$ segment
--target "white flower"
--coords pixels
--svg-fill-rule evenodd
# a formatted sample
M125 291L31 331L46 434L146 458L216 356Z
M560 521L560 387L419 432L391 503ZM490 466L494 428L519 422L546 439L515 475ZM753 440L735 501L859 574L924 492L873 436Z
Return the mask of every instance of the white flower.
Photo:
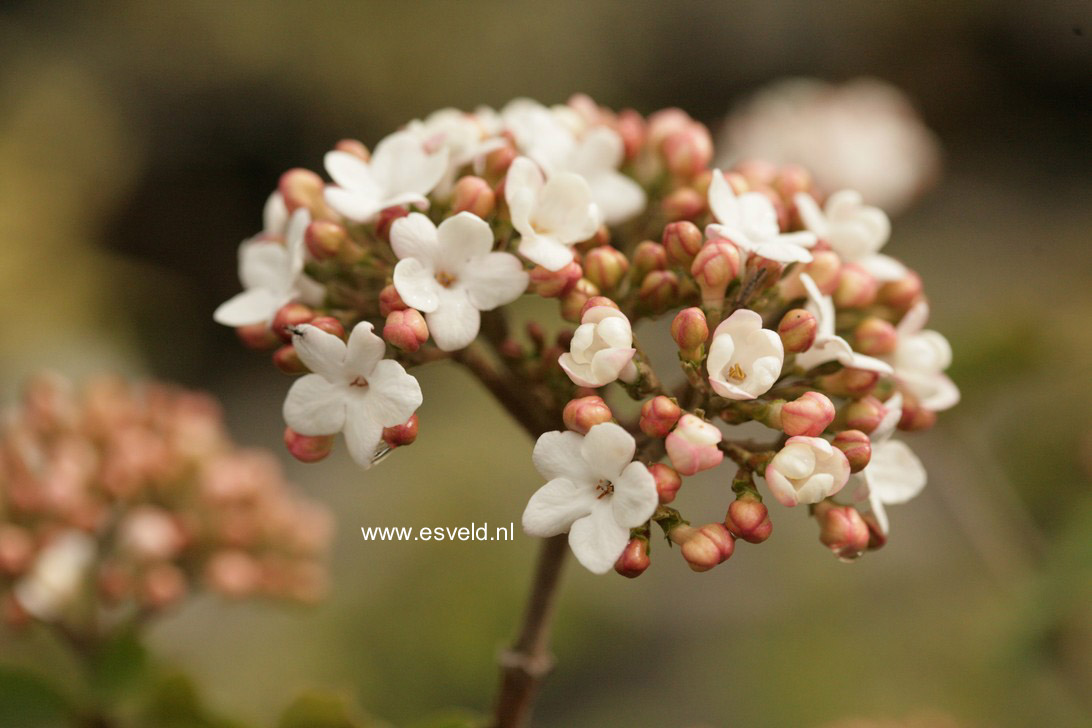
M633 346L631 325L627 317L620 311L609 306L595 306L587 310L573 336L570 352L562 353L558 360L561 367L576 385L586 387L601 387L620 378L630 382L637 376L632 360L636 350Z
M908 311L896 327L898 337L895 351L889 358L894 368L895 375L905 390L917 400L927 410L938 411L949 409L960 401L960 392L950 378L943 373L951 363L952 353L950 345L944 335L932 330L923 330L930 313L927 302L921 301Z
M303 274L305 249L304 236L311 219L308 211L301 207L293 213L284 232L285 244L281 244L271 238L274 231L268 229L261 234L242 243L239 249L239 276L245 290L222 304L215 310L213 317L216 322L229 326L240 326L270 323L279 308L296 299L314 300L321 297L322 287ZM266 224L276 224L281 213L272 197L266 207Z
M749 309L739 309L718 325L714 332L707 361L710 384L719 396L735 400L750 400L768 391L781 373L784 359L784 349L780 338L776 332L763 328L761 315Z
M851 475L849 481L853 489L854 501L867 501L882 533L887 534L890 529L885 506L907 502L919 494L927 482L926 470L919 459L905 443L890 439L901 416L902 410L902 395L896 392L884 405L887 409L887 414L870 436L871 444L871 456L868 464L861 472Z
M765 470L765 477L772 493L783 505L812 504L817 503L841 490L846 483L850 474L850 466L844 453L826 440L818 437L796 436L789 438L782 449L775 455Z
M436 195L445 199L451 193L458 170L506 144L501 137L484 138L485 128L472 115L453 108L445 108L433 112L423 120L413 120L406 125L406 130L416 135L429 155L441 149L448 153L447 169L435 189Z
M890 374L892 370L891 366L879 359L855 352L846 340L835 334L835 311L831 296L823 296L811 276L803 272L799 278L807 293L808 300L805 307L817 319L817 332L812 346L804 352L797 354L795 363L806 371L830 361L837 361L846 367L879 372L883 374Z
M552 174L560 164L569 158L576 143L576 138L571 116L552 110L533 100L525 98L518 98L509 102L500 112L500 127L511 134L519 151L534 161L548 174Z
M505 194L510 210L513 225L521 236L518 252L531 261L553 271L559 270L573 260L573 252L570 246L589 238L594 234L600 223L600 213L592 200L589 185L581 176L571 173L554 174L547 182L537 165L527 157L518 157L509 168L505 184Z
M591 428L586 436L571 432L548 432L539 438L534 449L533 460L537 470L548 480L531 498L522 517L523 528L530 536L549 537L568 531L570 547L580 563L594 573L604 573L611 568L626 546L631 529L647 522L657 507L658 501L654 478L644 464L632 461L636 442L622 427L613 423L601 423Z
M794 199L801 218L807 228L822 240L826 241L845 263L856 263L880 282L897 280L906 275L907 269L900 261L877 252L886 244L890 235L890 221L880 208L864 205L860 194L853 190L843 190L830 196L823 212L812 196L805 193L798 193Z
M29 573L14 586L14 593L18 601L27 612L43 620L53 620L61 615L77 600L95 556L96 548L94 540L84 532L76 530L68 530L52 541L38 556Z
M626 221L642 211L646 203L646 196L642 187L631 178L617 171L624 158L624 144L619 134L610 128L601 126L592 129L574 146L567 159L550 171L551 175L560 172L573 172L583 177L589 185L593 200L599 208L607 225L616 225Z
M815 244L816 238L813 233L805 231L781 234L774 205L765 195L757 192L750 192L737 196L719 169L714 171L708 193L709 206L718 224L709 224L706 229L707 238L725 238L737 245L742 251L783 263L810 262L813 256L807 249Z
M332 151L325 154L324 165L337 186L326 186L325 199L333 209L348 219L361 223L371 221L385 208L413 204L428 208L429 202L426 196L439 184L448 167L448 152L445 147L434 153L428 153L417 135L407 130L388 135L376 147L368 163L348 152Z
M294 328L293 344L301 361L312 371L294 382L284 403L283 414L287 425L300 434L311 436L330 435L343 431L350 455L361 467L370 467L381 439L383 429L405 423L423 401L419 383L395 361L384 359L385 343L372 332L372 323L360 322L353 328L347 344L338 337L307 324Z
M471 213L463 212L443 221L438 228L422 213L413 213L394 222L390 234L392 249L401 260L395 267L393 278L398 293L405 303L425 313L429 329L440 350L451 351L465 347L477 336L480 325L480 311L487 311L515 300L526 290L529 278L518 258L512 254L492 251L494 239L490 225Z

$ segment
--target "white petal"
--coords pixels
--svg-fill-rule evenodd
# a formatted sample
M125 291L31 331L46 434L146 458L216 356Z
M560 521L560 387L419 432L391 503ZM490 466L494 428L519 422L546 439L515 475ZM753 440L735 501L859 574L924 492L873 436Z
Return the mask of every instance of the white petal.
M377 419L371 409L367 407L361 398L350 405L347 411L344 429L344 436L348 452L352 458L357 464L366 469L371 467L382 437L383 426Z
M603 500L595 503L590 514L575 521L570 528L569 544L578 561L586 568L596 574L603 574L610 570L624 549L629 539L629 529L622 526L615 521L609 504Z
M797 489L797 501L801 504L813 504L821 501L833 492L835 483L834 476L828 473L817 473L807 478Z
M612 171L590 177L588 181L592 194L592 198L601 212L605 223L609 226L618 225L632 218L644 210L647 202L645 191L636 181L621 173Z
M581 446L585 437L573 432L564 432L555 431L545 433L538 438L533 451L533 463L540 474L546 479L565 478L578 485L585 485L592 489L597 478L583 459Z
M464 290L441 289L439 304L435 310L426 314L429 331L438 348L444 351L453 351L463 348L475 339L480 329L480 313L470 302Z
M555 237L551 235L524 234L520 240L518 250L519 254L534 263L541 265L548 270L553 271L561 270L573 260L574 254L571 248L563 244Z
M384 357L386 350L386 345L382 338L374 333L371 322L361 321L354 327L349 336L344 363L345 376L350 379L360 376L367 378L371 377L376 366Z
M300 434L309 436L328 435L341 431L345 423L346 409L346 391L345 387L332 384L320 374L308 374L296 380L290 389L283 406L283 416L287 425Z
M849 355L842 355L839 359L844 366L852 368L878 372L882 374L890 374L894 371L891 366L885 362L877 358L861 354L852 351Z
M427 195L438 184L447 168L448 153L445 148L434 154L426 154L420 141L410 132L402 131L390 135L377 144L370 165L373 176L384 192L384 197L408 193Z
M536 164L526 157L518 157L512 163L507 171L504 188L506 200L509 206L514 224L519 230L523 231L522 222L527 221L545 181L544 177Z
M783 241L779 238L789 236L780 236L767 242L760 243L753 252L760 257L777 262L788 263L798 262L803 263L811 262L813 257L807 249L797 244Z
M732 189L720 170L716 169L713 173L708 193L708 200L710 208L717 221L723 225L731 227L738 226L740 219L740 209L738 201Z
M391 248L400 259L415 258L434 267L439 257L439 245L437 228L426 215L415 212L395 220L391 227L390 236Z
M592 378L599 383L593 386L602 386L619 378L626 367L632 360L636 352L635 348L611 348L598 351L592 357L591 366Z
M284 230L288 220L289 214L283 198L279 191L274 191L267 199L263 209L263 232L274 234L281 234Z
M378 198L381 194L381 190L374 177L368 163L350 153L339 151L329 151L324 157L324 165L328 173L335 183L346 191L370 198Z
M244 242L239 249L239 278L245 289L264 288L277 293L288 291L293 281L289 251L284 245L274 242L258 240Z
M346 344L340 338L309 324L303 324L293 329L292 343L300 359L311 371L322 375L333 382L342 382L344 378L344 364L346 356Z
M476 260L473 265L463 270L460 279L470 301L473 306L482 311L487 311L516 300L526 291L529 281L529 277L518 257L508 253L499 252L486 255Z
M399 295L406 304L423 312L433 312L439 306L443 288L436 278L436 271L430 265L415 257L409 257L401 260L396 264L393 274L393 283Z
M886 412L880 423L871 434L870 438L873 448L879 443L884 442L890 438L894 432L902 414L902 410L903 398L900 392L896 391L888 400L883 403Z
M801 192L795 195L794 200L799 215L806 228L820 237L826 237L829 230L826 218L814 198L809 194Z
M337 187L327 186L324 191L324 199L332 209L349 220L362 223L369 222L376 217L383 207L382 201L378 196L350 191Z
M269 323L282 304L287 303L287 299L279 299L270 290L263 288L253 288L236 295L219 306L213 313L213 319L220 324L233 327L264 323Z
M461 274L469 264L477 265L477 259L484 257L491 252L494 242L494 237L489 224L470 212L464 211L443 221L438 229L439 251L438 267L452 274Z
M578 485L565 478L556 478L551 480L537 490L529 500L522 517L522 527L529 536L548 537L567 532L576 520L589 515L596 500L596 490L586 484Z
M907 274L908 270L904 264L892 257L877 253L858 260L857 264L881 283L899 280Z
M635 450L635 440L625 429L615 423L605 422L592 427L584 438L581 447L582 457L597 478L612 480L618 477L632 460Z
M588 132L578 146L573 156L575 160L571 170L582 175L598 172L616 170L624 159L624 144L620 135L608 127L597 127Z
M735 341L730 334L719 335L715 334L711 343L707 360L707 367L710 377L721 379L725 376L724 370L728 367L735 352Z
M645 523L652 515L658 504L658 496L655 484L655 480L645 465L639 462L631 462L623 471L619 477L613 480L614 492L610 497L614 520L624 527L633 528Z
M369 385L366 395L362 397L360 407L366 408L381 427L391 427L405 423L422 403L423 397L419 382L397 362L389 359L384 359L375 364L368 379Z
M765 471L765 478L769 487L771 492L779 502L788 507L792 507L797 505L796 491L791 482L775 468L769 465Z
M305 257L305 233L311 222L310 212L305 208L301 207L292 214L285 235L285 245L288 256L288 265L286 270L289 286L298 278L302 271Z
M927 476L925 469L921 462L905 443L893 440L874 445L870 461L866 469L871 490L883 502L889 504L905 503L919 494L926 484Z
M585 387L598 387L607 384L611 380L605 381L598 381L592 371L591 363L578 362L570 352L564 352L559 357L558 361L559 365L575 385Z
M599 221L595 214L590 189L586 181L578 175L570 173L560 173L550 178L543 188L531 217L532 223L540 230L547 231L563 243L576 243L590 238L596 231Z
M900 338L918 333L923 329L928 320L929 314L929 307L927 301L921 300L910 309L902 318L896 327L897 334Z
M778 235L780 231L776 211L770 199L765 194L754 192L748 192L739 196L737 200L739 206L740 226L748 237L758 242L770 240Z

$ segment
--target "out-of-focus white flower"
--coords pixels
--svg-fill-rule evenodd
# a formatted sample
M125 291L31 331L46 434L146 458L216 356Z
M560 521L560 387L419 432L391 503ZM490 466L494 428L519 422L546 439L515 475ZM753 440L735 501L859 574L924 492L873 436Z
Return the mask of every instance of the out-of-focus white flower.
M324 165L336 185L325 188L325 201L337 212L350 220L358 222L371 222L384 208L414 204L426 208L430 205L426 196L440 183L448 169L449 151L443 147L432 153L428 152L418 135L409 131L401 131L390 135L379 142L368 162L348 152L332 151L325 154Z
M580 563L595 574L608 572L622 553L629 539L630 529L649 521L658 503L655 480L645 465L634 461L635 443L634 438L616 423L601 423L591 428L586 436L571 432L547 432L538 439L533 454L534 466L547 481L531 498L522 517L523 528L530 536L549 537L568 531L570 547Z
M446 150L448 157L447 168L442 178L435 188L436 195L445 199L451 193L458 170L506 144L504 140L495 136L487 137L483 125L472 115L454 108L444 108L434 112L422 120L412 120L406 127L407 131L416 135L427 153L433 154L440 150Z
M822 211L811 194L798 193L794 199L800 215L806 227L827 243L847 263L856 263L879 281L889 281L901 279L907 272L906 267L896 259L877 252L887 243L890 233L890 221L880 208L864 205L860 194L853 190L842 190L830 196Z
M512 254L492 251L494 240L490 225L471 213L462 212L443 221L438 228L422 213L413 213L394 222L390 235L392 249L401 260L395 267L393 280L399 295L405 303L425 313L429 330L440 349L450 351L465 347L477 336L480 325L480 311L487 311L515 300L526 290L529 278L518 258Z
M909 310L896 327L898 338L895 352L889 357L896 377L908 393L914 397L923 408L934 411L947 410L960 401L960 390L944 372L952 362L952 351L947 339L939 332L923 329L929 317L929 306L923 299Z
M846 340L835 334L835 312L832 298L822 294L809 274L803 273L799 278L807 293L808 300L804 308L815 316L817 324L817 332L812 346L807 350L796 355L796 365L808 370L830 361L837 361L847 367L872 371L888 374L892 372L892 367L882 360L855 352Z
M590 130L577 142L567 158L550 172L573 172L583 177L590 187L593 200L599 208L607 225L617 225L640 213L645 208L646 198L644 190L638 183L618 170L624 158L624 146L621 136L611 128L600 126Z
M14 586L15 597L26 611L42 620L52 620L62 615L77 599L87 577L96 552L95 542L88 534L77 530L69 530L54 539L38 556L29 573Z
M715 425L691 414L684 414L679 420L677 426L668 435L665 442L666 450L673 467L682 475L692 475L698 472L716 467L723 459L723 452L717 447L724 437Z
M816 238L813 233L806 231L781 234L774 205L765 195L757 192L750 192L737 196L718 168L713 174L708 193L709 206L717 222L706 227L707 238L727 238L743 251L771 260L784 263L811 262L812 256L808 249L815 244Z
M757 312L746 309L739 309L718 325L714 332L707 361L710 384L719 396L735 400L750 400L768 391L781 373L784 357L784 349L780 338L776 332L763 328L762 318Z
M573 382L579 386L588 387L600 387L616 380L631 381L636 378L636 370L632 362L636 350L633 346L631 325L627 317L620 311L609 306L593 306L585 312L573 336L570 351L559 356L559 364Z
M184 545L184 537L177 523L166 509L151 505L142 505L133 509L120 524L118 531L119 546L125 551L140 560L153 561L168 560L173 558Z
M571 173L558 173L546 179L536 164L530 158L518 157L509 168L505 184L505 195L510 209L513 226L521 235L518 252L529 260L553 271L558 271L573 260L572 245L590 238L598 228L601 218L598 208L592 200L591 191L584 177Z
M311 219L308 211L302 207L293 213L284 232L285 244L280 244L268 236L269 230L242 243L239 249L239 274L244 290L219 306L212 315L216 322L228 326L241 326L270 323L279 308L296 299L311 301L320 296L322 288L303 273L305 250L304 236ZM280 210L272 197L267 205L266 225L279 223Z
M296 380L290 389L283 407L284 421L297 433L308 436L331 435L343 431L350 456L365 469L372 465L384 428L404 424L423 401L418 381L394 360L383 359L386 343L373 333L371 322L359 322L352 331L347 342L308 323L294 328L292 340L299 358L313 372Z
M765 470L765 477L772 493L783 505L812 504L817 503L841 490L846 483L850 474L850 466L844 453L826 440L818 437L795 436L788 439L783 447L773 458Z

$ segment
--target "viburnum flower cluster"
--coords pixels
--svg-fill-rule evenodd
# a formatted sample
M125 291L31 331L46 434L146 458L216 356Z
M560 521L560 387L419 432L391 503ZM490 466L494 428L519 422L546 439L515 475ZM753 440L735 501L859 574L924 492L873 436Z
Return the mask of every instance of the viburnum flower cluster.
M408 124L369 149L357 140L342 140L323 160L327 177L301 168L285 172L268 204L263 232L242 243L239 256L243 291L214 314L253 348L272 350L276 367L297 378L284 405L287 446L302 461L325 458L342 432L349 455L365 469L417 439L422 392L411 370L442 359L466 367L537 441L532 460L546 483L530 496L522 521L526 533L547 538L566 533L574 555L588 570L637 576L650 564L650 530L655 522L695 571L705 571L730 557L739 538L756 544L770 537L773 517L763 495L788 508L802 504L818 521L821 541L846 561L885 544L889 525L885 507L912 498L925 485L925 469L894 431L922 430L960 397L946 374L952 353L943 335L925 328L929 312L918 275L884 251L892 230L887 216L852 190L821 190L804 168L749 162L732 169L712 169L713 147L708 129L680 110L612 112L581 95L555 107L520 98L501 109L444 110ZM693 527L673 505L686 478L731 463L721 478L728 496L724 518ZM557 300L560 323L530 322L522 333L511 330L506 308L524 296ZM657 372L646 348L668 345L668 330L679 366ZM664 321L658 341L655 327L637 328L644 319Z
M37 619L82 642L92 642L174 606L196 590L208 589L231 598L264 596L312 603L323 595L327 578L323 561L333 522L325 509L292 493L276 460L267 452L237 449L225 432L218 404L208 396L156 383L134 385L113 377L93 380L80 391L56 375L42 375L28 382L21 404L5 411L0 426L0 605L4 621L17 626Z

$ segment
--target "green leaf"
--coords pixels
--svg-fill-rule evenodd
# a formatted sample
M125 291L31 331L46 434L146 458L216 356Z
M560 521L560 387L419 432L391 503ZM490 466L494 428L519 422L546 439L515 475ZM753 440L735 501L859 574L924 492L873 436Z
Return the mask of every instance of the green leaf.
M484 728L489 722L486 716L466 709L447 709L428 716L422 720L413 722L406 728Z
M188 677L180 673L174 673L160 680L155 686L144 711L144 719L141 724L158 728L243 728L242 724L231 721L212 715L202 703L195 687Z
M91 685L96 694L110 701L126 693L132 692L147 675L149 664L148 653L134 632L125 632L110 640L97 651L92 660Z
M71 714L71 707L68 700L50 684L39 676L10 668L0 667L0 728L35 728L41 726L55 726L63 724L64 719Z
M374 721L353 716L342 697L330 693L314 691L300 695L283 713L278 724L278 728L371 728L379 726Z

